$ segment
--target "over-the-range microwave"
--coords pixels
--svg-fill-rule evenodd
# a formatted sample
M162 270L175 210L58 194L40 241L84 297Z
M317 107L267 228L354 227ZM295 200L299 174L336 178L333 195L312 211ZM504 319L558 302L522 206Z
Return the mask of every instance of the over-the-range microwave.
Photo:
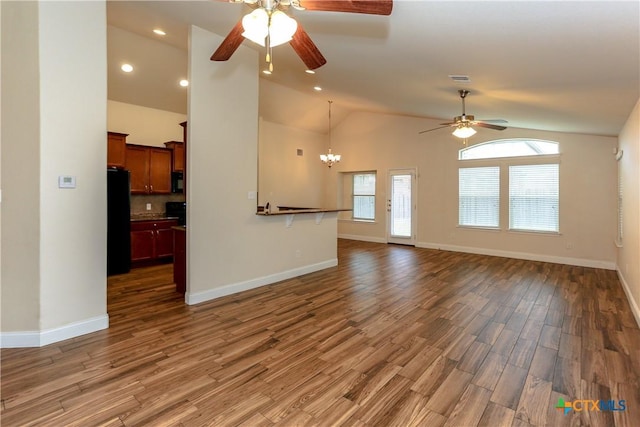
M172 193L183 193L184 191L184 177L183 172L172 172L171 177L172 177L171 184L172 182L171 189Z

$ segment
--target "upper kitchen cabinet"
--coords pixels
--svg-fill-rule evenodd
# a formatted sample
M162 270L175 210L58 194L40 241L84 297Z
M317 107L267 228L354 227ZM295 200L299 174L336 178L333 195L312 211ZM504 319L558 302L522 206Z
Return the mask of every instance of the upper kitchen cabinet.
M113 167L124 168L126 160L126 138L129 134L118 133L112 132L108 132L108 140L107 167Z
M177 141L169 141L164 143L167 148L172 150L173 154L172 169L173 172L184 172L185 168L185 154L184 143Z
M126 145L126 161L125 166L131 173L130 183L132 194L171 194L171 188L172 151L168 149L128 144Z

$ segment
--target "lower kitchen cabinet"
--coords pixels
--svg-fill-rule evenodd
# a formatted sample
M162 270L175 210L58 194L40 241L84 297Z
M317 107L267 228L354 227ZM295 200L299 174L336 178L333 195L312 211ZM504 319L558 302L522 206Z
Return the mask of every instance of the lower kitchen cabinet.
M173 227L178 225L177 220L145 220L143 221L133 221L131 224L131 256L132 262L141 261L153 261L173 257Z
M174 230L174 281L176 285L176 291L184 294L186 291L186 231L185 227L176 227Z

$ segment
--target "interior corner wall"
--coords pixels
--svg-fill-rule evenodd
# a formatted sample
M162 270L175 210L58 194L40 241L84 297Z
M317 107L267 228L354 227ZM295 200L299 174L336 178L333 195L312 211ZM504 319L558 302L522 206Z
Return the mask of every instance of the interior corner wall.
M108 100L107 105L107 128L109 131L128 134L127 143L151 146L165 147L164 143L168 141L183 141L183 128L179 124L187 120L187 116L183 114L146 107L112 100Z
M241 45L228 62L213 62L209 60L211 53L222 42L223 38L194 26L190 33L189 66L188 146L187 195L187 286L186 301L191 304L259 286L337 264L337 227L335 214L327 214L319 222L314 215L296 215L288 228L285 216L256 216L257 200L249 196L257 190L258 168L258 53Z
M1 294L1 332L26 331L35 331L39 330L40 272L40 202L39 197L40 155L39 144L40 136L38 30L38 2L0 2L2 11L1 40L2 59L1 98L2 125L1 129L2 149L2 230L1 243L2 249L1 268L2 283Z
M640 98L628 119L619 136L618 149L623 151L623 155L618 164L621 169L623 197L622 209L623 231L622 247L617 250L617 266L619 275L627 293L638 324L640 325Z
M476 143L505 138L533 138L557 141L560 145L560 234L509 232L503 214L501 231L471 229L458 227L458 150L464 146L445 129L418 135L419 131L437 126L439 121L418 118L365 112L351 113L332 133L334 149L342 154L342 161L332 168L337 172L377 171L376 215L377 221L373 223L339 221L339 236L386 242L386 210L388 170L398 168L418 168L418 201L417 246L494 255L614 269L616 256L614 241L616 222L616 163L612 151L617 142L616 138L512 128L500 132L481 128L469 142ZM328 184L333 188L337 199L337 182Z

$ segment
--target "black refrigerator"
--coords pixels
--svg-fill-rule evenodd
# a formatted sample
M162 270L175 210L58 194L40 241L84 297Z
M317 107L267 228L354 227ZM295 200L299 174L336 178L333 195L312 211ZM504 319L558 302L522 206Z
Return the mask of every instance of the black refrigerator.
M122 169L109 168L107 171L108 220L107 229L107 275L123 274L129 272L131 267L130 224L130 171Z

